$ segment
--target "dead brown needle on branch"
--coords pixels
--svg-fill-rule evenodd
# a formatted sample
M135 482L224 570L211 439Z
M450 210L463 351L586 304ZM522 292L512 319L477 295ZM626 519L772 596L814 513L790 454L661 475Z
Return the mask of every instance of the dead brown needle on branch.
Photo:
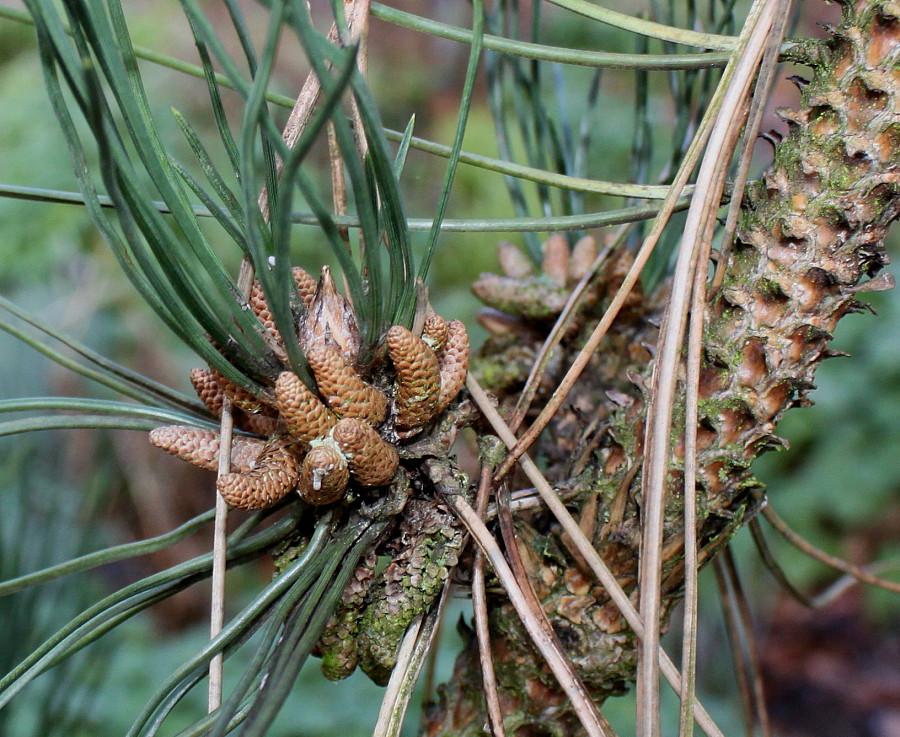
M733 77L726 83L721 115L716 119L698 175L697 185L682 236L682 245L675 268L672 291L661 330L647 415L644 474L642 478L642 536L639 578L640 584L640 612L645 631L639 652L637 688L638 692L638 737L656 737L660 734L659 711L659 665L656 653L659 648L664 499L670 458L669 446L684 336L695 270L706 271L717 213L725 186L725 179L747 107L746 98L762 57L778 4L776 0L761 0L754 4L735 52ZM706 278L695 280L703 290ZM695 493L691 487L685 493Z
M479 548L475 554L472 572L471 591L475 630L479 648L479 657L489 724L493 737L505 737L505 733L490 640L484 570L484 555ZM484 459L476 497L476 513L481 520L485 519L492 483L492 467Z
M425 462L425 469L435 487L447 504L463 523L491 564L498 579L509 597L533 643L543 657L577 712L587 735L591 737L612 737L612 731L604 728L605 722L578 678L572 678L571 663L557 642L549 638L546 631L534 615L523 591L493 536L464 497L454 476L437 461L430 460Z
M220 633L224 624L225 576L227 553L227 523L228 505L223 496L216 492L215 499L214 538L213 543L213 564L211 580L210 617L210 640L215 639ZM220 447L218 459L217 478L229 474L231 470L232 437L234 425L231 400L226 396L223 401L219 437ZM210 713L218 709L222 701L224 656L221 652L211 658L209 669L208 696L208 709ZM254 270L251 262L245 257L241 264L238 279L238 288L245 299L250 293Z
M534 463L526 454L517 460L523 471L535 487L543 502L555 517L616 605L638 638L643 636L644 628L637 611L614 576L586 537L578 524L549 483ZM470 373L466 380L466 386L473 400L498 436L510 450L515 447L517 440L483 389ZM725 737L701 703L695 698L693 704L694 717L708 737ZM677 668L665 652L659 647L660 669L676 693L681 693L682 680Z
M878 587L894 593L900 593L900 584L877 576L864 569L849 562L826 553L805 540L790 528L775 512L770 505L764 506L761 513L774 529L792 545L812 558L821 562L826 565L849 575L864 583Z

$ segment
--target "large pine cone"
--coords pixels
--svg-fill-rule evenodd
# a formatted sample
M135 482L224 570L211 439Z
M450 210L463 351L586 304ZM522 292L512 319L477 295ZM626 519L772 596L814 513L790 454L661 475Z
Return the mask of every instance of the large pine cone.
M782 113L791 130L778 149L772 170L748 192L736 245L729 256L726 283L708 302L701 386L698 489L701 559L705 563L756 510L758 485L748 469L755 456L782 443L773 432L785 409L807 403L816 367L829 354L828 345L840 317L859 308L854 287L863 277L875 275L887 261L881 244L900 207L900 119L898 112L900 32L895 1L846 3L842 21L830 40L806 46L815 76L803 92L803 110ZM634 589L637 577L644 397L639 385L649 381L652 364L631 375L654 328L646 320L647 306L614 329L535 452L547 458L552 482L582 490L569 504L626 592ZM636 662L634 637L602 589L584 576L548 514L536 513L519 525L520 545L546 611L586 684L599 701L629 686ZM498 597L489 607L496 669L508 734L581 734L564 695L532 649L509 603ZM470 642L426 727L427 735L481 735L486 721L476 649ZM666 505L663 579L664 617L679 598L683 582L681 471L683 447L675 441L671 458L670 489ZM476 361L503 400L514 400L520 376L498 337ZM524 312L511 316L534 332L530 342L520 334L514 349L522 355L535 351L543 337L534 314ZM558 365L567 366L581 342L576 339L564 343Z

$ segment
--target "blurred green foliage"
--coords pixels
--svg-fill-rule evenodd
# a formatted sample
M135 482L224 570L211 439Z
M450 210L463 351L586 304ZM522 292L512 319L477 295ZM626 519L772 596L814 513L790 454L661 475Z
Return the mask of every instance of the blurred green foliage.
M773 506L799 532L833 554L847 554L842 541L900 508L900 291L863 297L875 305L880 317L850 316L841 325L835 347L854 356L830 361L819 371L815 407L792 412L778 430L792 445L791 451L763 457L756 472L769 487ZM196 362L137 298L80 208L0 198L0 291L114 358L146 371L185 391L187 368ZM43 433L30 440L0 438L0 496L14 505L0 522L0 568L6 578L15 566L28 571L121 535L121 519L88 515L100 482L113 489L127 484L127 469L103 464L104 442L73 445L71 439ZM123 734L132 716L167 674L205 639L205 631L195 626L165 633L145 614L86 652L84 662L100 670L85 676L84 712L70 716L68 736ZM65 144L46 99L30 29L0 20L0 181L7 184L73 190L77 186ZM402 128L413 113L417 115L416 135L447 143L452 137L461 71L427 63L412 34L378 23L373 33L370 72L388 124ZM305 670L274 734L295 737L327 734L338 726L349 737L370 732L382 692L358 674L341 685L323 681L313 660ZM496 269L496 233L442 235L432 271L431 300L440 314L464 319L477 340L482 339L474 319L479 307L467 288L481 271ZM58 583L49 593L53 608L25 596L0 605L1 663L7 671L30 645L77 609L90 589L109 585L102 574ZM607 73L589 163L592 177L624 181L630 176L631 132L634 126L633 75ZM38 357L8 337L0 335L0 382L3 398L69 392L100 396L96 388L62 379ZM168 108L177 106L198 128L211 125L202 82L143 64L151 99L158 103L157 120L179 154L186 150ZM502 177L463 165L458 170L448 217L503 217L515 214ZM189 35L172 3L156 1L129 8L138 42L193 61ZM714 655L701 689L715 716L736 724L737 712L721 654L708 640L721 637L720 616L706 591L701 667L706 646ZM413 217L428 217L440 190L444 161L412 150L401 181ZM623 35L597 29L565 13L552 13L546 42L632 52ZM17 711L0 711L0 732L16 737L42 734L42 711L53 682L51 673L28 690ZM671 140L670 100L658 76L651 87L652 170L659 169ZM807 591L837 577L769 534L774 551L796 584ZM776 584L757 561L745 532L735 544L754 602L762 610L775 599ZM463 149L496 157L495 130L486 106L480 102L472 112ZM543 101L551 111L563 99L573 120L579 120L590 70L566 70L564 94ZM313 228L298 228L296 260L312 271L326 261L325 248ZM56 458L60 448L98 453L80 464L86 475L73 478ZM452 624L465 607L462 602L446 622L447 636L439 670L447 674L456 644ZM609 717L626 733L632 710L627 698L609 703ZM277 81L289 95L301 78L297 66L286 60ZM874 611L885 619L897 611L896 599L875 595ZM900 560L897 538L879 548L879 557ZM52 546L34 548L40 531L54 530ZM182 707L202 710L203 694L198 691ZM7 636L24 622L34 626L20 638ZM249 590L256 580L251 574L237 579ZM420 252L427 235L415 234L414 245ZM226 258L236 272L238 253ZM237 586L229 592L238 599L245 595ZM896 233L890 250L900 255ZM604 205L595 197L587 208ZM407 52L415 63L402 63ZM446 53L451 43L436 45Z

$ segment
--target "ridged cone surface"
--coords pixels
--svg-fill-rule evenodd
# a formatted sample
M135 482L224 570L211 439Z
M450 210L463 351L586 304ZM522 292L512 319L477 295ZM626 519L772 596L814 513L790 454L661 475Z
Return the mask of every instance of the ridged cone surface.
M356 638L358 634L360 621L360 612L367 594L373 582L378 559L377 555L370 551L363 557L347 585L333 615L329 619L317 644L317 648L322 658L321 666L324 677L334 681L346 678L354 672L358 661Z
M448 335L446 343L440 357L439 367L440 379L440 391L437 406L437 412L442 412L457 396L464 385L469 366L470 352L470 344L468 334L464 324L458 320L453 320L448 323Z
M301 267L295 265L292 269L292 275L302 303L308 308L314 297L317 286L316 280L306 271Z
M389 482L397 468L399 461L397 452L392 445L387 442L368 424L358 419L346 418L340 420L334 427L331 436L346 458L351 473L361 486L380 486Z
M702 485L720 501L736 496L750 472L745 470L756 455L783 442L772 433L785 410L806 403L818 363L828 355L828 345L840 317L859 308L851 288L864 276L874 274L887 262L882 245L888 227L900 210L900 21L880 14L890 3L859 3L845 8L845 21L830 44L819 46L824 55L804 95L805 109L788 114L790 133L778 149L773 168L749 190L728 277L709 310L710 329L701 384L701 424L715 431L716 439L699 457Z
M198 467L213 471L217 471L220 445L219 436L216 432L188 426L173 425L156 428L150 432L150 440L152 444ZM251 469L265 446L265 440L237 437L233 439L231 459L232 469L239 472L244 472Z
M314 506L329 504L341 499L349 480L349 471L347 461L335 446L328 444L314 446L306 455L300 471L298 491L303 500Z
M276 345L283 345L283 341L275 323L274 317L269 309L268 304L263 292L262 286L259 280L254 280L248 298L248 303L251 309L257 317L264 328Z
M271 412L271 408L264 402L242 387L236 384L228 379L216 370L210 369L211 373L221 388L225 396L231 401L233 405L241 410L250 414L266 413Z
M458 559L464 537L455 516L440 502L414 499L408 503L398 537L399 552L383 571L363 613L357 642L360 666L371 679L381 685L385 684L397 660L397 650L404 633L414 617L428 608L440 592Z
M291 372L282 372L276 381L275 388L276 405L283 423L292 436L306 442L327 434L337 421L337 417L315 396L299 377Z
M422 338L437 355L442 351L447 339L448 331L448 324L440 315L434 314L430 314L425 320L422 333Z
M217 417L221 416L225 396L220 384L215 375L210 369L194 368L189 373L190 380L198 396L213 416Z
M221 418L225 396L224 392L217 376L221 375L209 369L195 368L190 371L190 380L200 398L215 417ZM262 414L252 414L246 413L239 409L235 409L233 416L235 426L242 430L265 436L273 434L277 425L276 418Z
M239 429L254 433L263 436L269 436L275 433L278 426L278 422L276 418L268 415L258 414L254 414L236 413L234 420L236 425Z
M403 430L422 427L435 416L440 392L440 371L437 357L434 352L424 341L402 326L394 326L387 332L386 341L389 354L397 374L393 401L396 425Z
M253 468L244 472L226 474L218 478L217 485L220 494L230 507L245 510L257 510L272 506L285 496L296 486L299 476L299 462L294 449L279 438L267 441Z
M375 424L382 422L387 414L388 403L385 395L361 379L356 373L344 360L339 349L332 346L315 346L307 350L307 360L316 380L319 391L330 408L340 417L354 417Z
M273 344L281 351L277 351L283 360L287 360L283 352L284 342L278 330L273 316L269 307L259 280L253 280L248 298L248 304L270 337ZM301 303L307 308L311 302L316 291L316 282L311 275L299 266L294 266L292 270L292 275Z
M754 457L783 443L773 432L787 408L807 405L819 362L833 354L827 346L841 316L860 309L854 288L863 277L875 275L886 261L882 241L900 211L900 27L897 2L847 2L832 39L803 46L812 53L814 76L803 91L803 110L780 113L789 123L789 134L777 148L775 162L762 181L749 188L722 288L707 305L701 373L698 470L699 564L706 564L758 510L761 486L749 470ZM589 532L595 548L627 593L635 593L640 540L640 503L646 394L653 366L645 346L656 344L654 294L616 323L568 400L579 412L562 410L531 452L546 459L546 473L560 492L574 488L582 493L567 503ZM576 558L548 515L536 512L516 528L524 559L542 604L581 677L598 701L630 687L634 679L638 644L603 588L581 573ZM510 604L499 596L488 603L495 666L506 713L515 715L514 729L564 736L583 734L575 714L529 645ZM481 735L486 720L482 694L470 686L480 678L479 656L473 637L423 732L430 737ZM662 615L666 619L683 594L683 439L673 437L664 521ZM515 403L518 386L511 386L500 401ZM599 421L610 428L595 438L590 423ZM567 346L565 366L578 348Z

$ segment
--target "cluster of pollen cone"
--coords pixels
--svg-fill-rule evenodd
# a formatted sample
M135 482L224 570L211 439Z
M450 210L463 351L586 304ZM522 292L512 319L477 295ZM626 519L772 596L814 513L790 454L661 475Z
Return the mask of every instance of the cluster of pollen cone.
M314 390L289 369L282 372L258 397L227 379L214 369L194 369L189 377L200 398L215 417L220 417L226 397L233 404L236 427L264 437L235 436L231 449L231 472L218 477L218 490L230 507L248 510L270 507L294 489L310 505L325 505L339 500L352 483L364 488L389 485L400 463L396 444L422 431L456 398L464 383L469 361L469 338L462 322L445 320L432 312L425 319L420 335L402 326L392 326L384 337L384 349L376 352L380 359L364 372L359 368L360 348L359 332L352 306L337 292L327 266L318 282L297 266L292 271L299 301L305 308L297 326L297 336L315 383ZM190 426L164 426L151 431L150 440L155 445L195 465L212 470L218 469L219 434ZM287 364L283 341L258 283L254 283L247 302L261 323L276 354Z

